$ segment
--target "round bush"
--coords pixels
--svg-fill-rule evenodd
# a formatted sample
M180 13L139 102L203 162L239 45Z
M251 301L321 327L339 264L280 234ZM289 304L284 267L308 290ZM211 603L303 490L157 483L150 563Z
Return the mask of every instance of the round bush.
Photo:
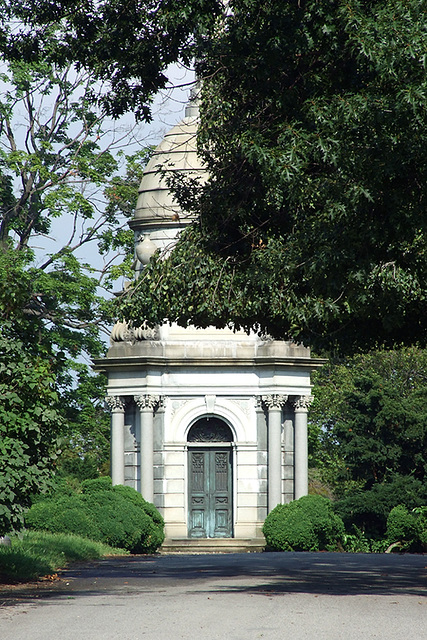
M82 492L71 495L57 494L44 500L39 501L32 506L26 516L26 523L28 528L45 530L56 533L73 533L117 547L123 548L135 553L154 553L164 541L163 520L154 505L149 504L131 487L113 487L110 478L99 478L94 480L88 480L82 483Z
M143 545L139 544L135 547L134 553L152 552L159 548L163 542L165 537L164 532L164 520L154 505L146 501L139 492L130 487L121 485L115 485L114 491L132 502L137 508L142 509L148 517L148 524L149 528L144 539Z
M387 520L387 538L390 543L399 542L409 544L417 537L417 526L415 514L409 512L404 505L398 505L391 510Z
M112 481L110 476L102 476L95 479L90 479L84 480L81 484L81 489L82 493L92 495L100 491L113 491Z
M410 513L404 505L398 505L391 510L387 520L387 539L390 544L399 543L399 549L412 552L422 552L426 550L427 546L427 507L417 507Z
M344 526L341 518L333 512L332 503L328 499L318 495L308 495L288 504L276 506L266 518L263 529L268 549L274 551L304 551L337 550L340 546L344 533Z

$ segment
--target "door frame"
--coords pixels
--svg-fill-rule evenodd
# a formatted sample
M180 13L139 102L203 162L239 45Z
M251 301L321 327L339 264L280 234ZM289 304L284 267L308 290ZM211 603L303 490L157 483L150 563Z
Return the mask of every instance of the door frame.
M187 525L187 535L189 539L190 527L191 506L190 499L190 478L191 470L189 462L190 458L190 453L193 451L210 449L220 451L230 451L230 498L231 502L230 513L231 513L230 538L234 538L235 512L235 476L236 458L235 454L236 442L193 442L195 443L187 443L186 450L186 469L187 467L186 479ZM222 538L199 538L202 539L228 539L226 537Z

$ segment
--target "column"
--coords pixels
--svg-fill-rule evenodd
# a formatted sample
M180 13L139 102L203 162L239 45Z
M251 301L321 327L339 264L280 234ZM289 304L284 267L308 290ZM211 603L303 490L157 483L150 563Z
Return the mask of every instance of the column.
M282 440L281 436L282 418L282 408L287 400L287 396L282 395L273 394L262 398L268 410L268 510L269 512L278 504L282 503Z
M295 475L294 486L294 498L297 499L308 494L308 445L307 422L307 417L308 409L313 399L312 396L300 396L294 403L295 418L294 429L294 471Z
M111 476L113 485L124 485L124 433L125 411L125 401L123 397L117 396L106 396L105 401L111 412Z
M150 395L142 395L134 397L134 399L140 410L140 431L141 435L140 452L141 478L141 493L145 500L152 503L154 496L154 475L153 470L154 464L154 450L153 443L154 439L153 432L153 415L154 409L159 401L159 397Z

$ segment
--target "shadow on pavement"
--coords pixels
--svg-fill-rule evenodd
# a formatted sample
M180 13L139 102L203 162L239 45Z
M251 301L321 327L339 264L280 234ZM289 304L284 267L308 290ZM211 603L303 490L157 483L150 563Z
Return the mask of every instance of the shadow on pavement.
M267 595L294 593L333 595L404 595L427 596L427 557L422 555L303 553L252 553L246 554L183 555L138 556L107 558L92 563L74 567L62 573L60 580L51 584L26 585L12 588L2 587L0 591L0 604L12 604L36 599L69 598L92 595L133 595L173 588L186 588L195 593L245 593Z

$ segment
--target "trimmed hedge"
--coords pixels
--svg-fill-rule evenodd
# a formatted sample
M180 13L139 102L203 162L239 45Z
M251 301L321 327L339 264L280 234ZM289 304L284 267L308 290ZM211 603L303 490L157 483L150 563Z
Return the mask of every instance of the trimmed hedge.
M266 539L267 549L271 551L314 551L325 550L334 551L340 549L344 533L344 526L341 518L333 512L331 500L318 495L308 495L288 504L278 505L268 514L263 527L263 532Z
M133 553L154 553L164 541L164 521L155 507L144 500L138 492L129 487L113 486L109 477L83 481L80 493L70 494L62 491L32 505L25 518L26 526L30 529L44 530L53 533L72 533L119 548L125 549Z

